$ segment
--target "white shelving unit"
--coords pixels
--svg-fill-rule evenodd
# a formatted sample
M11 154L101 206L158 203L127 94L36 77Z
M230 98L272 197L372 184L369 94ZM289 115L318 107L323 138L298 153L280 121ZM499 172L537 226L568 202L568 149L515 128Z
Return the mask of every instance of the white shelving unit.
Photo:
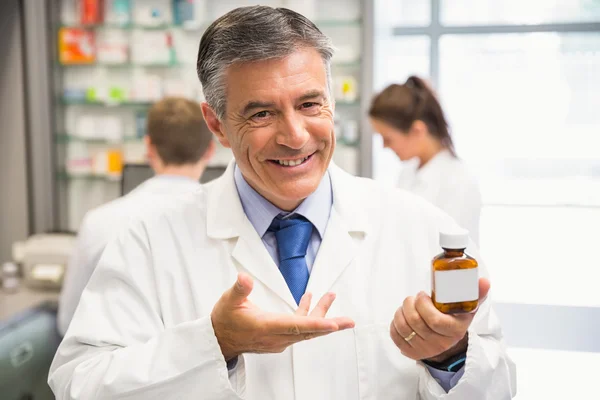
M196 72L196 59L199 42L203 32L214 19L236 7L256 3L242 0L204 0L204 11L196 14L196 23L180 25L174 20L172 0L132 0L128 19L107 9L102 23L82 26L73 0L59 0L55 27L57 48L60 29L90 32L93 38L94 60L67 62L59 57L55 58L56 96L54 140L56 149L58 198L61 212L60 228L76 231L86 211L120 196L119 162L144 162L143 115L155 100L166 95L180 95L202 101L203 96ZM312 19L322 31L332 38L336 51L332 64L336 105L336 132L338 143L334 157L336 164L353 174L361 174L361 136L365 127L364 98L365 78L363 53L365 10L364 0L270 0L259 4L294 9ZM233 157L229 150L219 146L213 165L225 165Z

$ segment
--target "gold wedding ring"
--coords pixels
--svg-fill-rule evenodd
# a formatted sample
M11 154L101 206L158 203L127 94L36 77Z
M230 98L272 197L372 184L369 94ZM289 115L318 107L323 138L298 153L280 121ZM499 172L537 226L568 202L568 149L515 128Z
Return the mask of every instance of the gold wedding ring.
M416 332L414 331L407 337L403 339L407 342L409 342L416 336Z

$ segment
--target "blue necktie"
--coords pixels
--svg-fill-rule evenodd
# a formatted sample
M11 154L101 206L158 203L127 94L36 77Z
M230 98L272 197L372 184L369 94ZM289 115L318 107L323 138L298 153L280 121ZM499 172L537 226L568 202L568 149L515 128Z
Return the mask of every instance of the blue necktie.
M305 292L309 277L309 274L305 257L312 232L313 226L308 220L299 215L295 215L289 218L285 219L279 217L275 217L268 230L274 233L276 237L279 256L279 268L297 304L299 304L301 298Z

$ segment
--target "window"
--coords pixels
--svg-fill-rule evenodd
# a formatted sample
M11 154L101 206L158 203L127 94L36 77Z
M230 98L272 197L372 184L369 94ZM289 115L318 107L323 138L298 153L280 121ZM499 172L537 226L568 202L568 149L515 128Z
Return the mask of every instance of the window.
M375 16L376 28L396 26L428 26L431 21L431 4L429 1L417 0L380 0L375 2Z
M540 24L563 23L600 22L600 3L596 0L469 0L440 0L440 19L442 24L451 26L462 25L515 25L519 24L535 26Z
M395 8L376 12L375 33L374 88L376 92L393 82L402 82L412 73L429 78L437 90L451 126L458 154L479 178L484 202L480 235L482 256L490 272L496 309L504 327L510 353L517 364L519 386L517 399L545 399L584 398L595 390L592 373L600 356L597 338L600 333L600 294L596 287L600 277L595 255L600 235L597 228L600 222L600 97L600 0L422 0L417 8L421 19L407 11L400 16ZM395 155L383 150L375 137L373 149L374 179L392 183L402 166ZM578 374L566 373L555 365L573 365ZM391 1L378 0L375 8L389 6ZM406 7L409 1L402 1L396 7Z
M459 154L470 163L481 179L484 199L486 204L591 205L600 206L600 115L597 111L600 86L600 33L547 33L445 35L440 38L440 63L439 92L450 121Z

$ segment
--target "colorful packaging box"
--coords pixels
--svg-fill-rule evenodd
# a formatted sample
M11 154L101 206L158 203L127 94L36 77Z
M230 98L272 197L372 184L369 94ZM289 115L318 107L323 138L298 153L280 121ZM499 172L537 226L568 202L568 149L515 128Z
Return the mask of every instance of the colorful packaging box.
M58 36L59 56L60 63L65 64L87 64L94 63L96 59L95 54L95 39L94 32L85 29L64 27L60 28Z

